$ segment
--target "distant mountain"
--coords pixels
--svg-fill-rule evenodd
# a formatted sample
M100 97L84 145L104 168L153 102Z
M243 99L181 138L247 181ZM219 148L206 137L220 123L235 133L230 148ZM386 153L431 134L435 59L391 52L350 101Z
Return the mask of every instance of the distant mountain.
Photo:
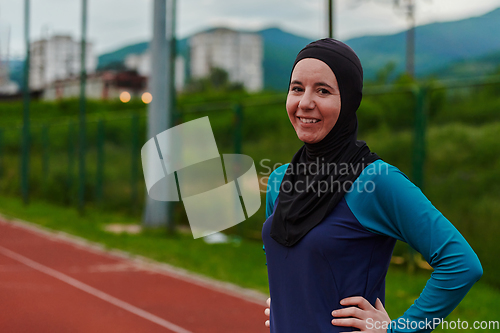
M479 68L486 73L491 69L500 64L500 39L497 35L500 30L500 8L481 16L450 22L443 22L424 25L416 27L416 74L420 77L435 73L441 76L448 76L456 74L461 71L471 71L471 68ZM285 90L287 86L291 68L297 52L312 40L283 31L278 28L271 28L256 32L262 36L264 44L264 84L266 89ZM403 72L405 65L406 31L390 35L368 36L354 38L344 41L354 49L360 58L364 68L365 78L373 78L379 69L392 61L396 63L396 72ZM143 53L149 47L147 42L128 46L111 53L99 56L99 69L115 61L122 62L129 53ZM178 41L178 48L180 53L187 57L189 53L188 49L187 38ZM466 65L472 60L476 63L476 67ZM463 69L468 66L468 70Z
M126 57L131 54L141 54L148 50L149 46L149 42L142 42L132 45L126 46L115 51L98 56L98 62L97 69L101 69L114 63L123 63ZM188 38L177 40L177 49L178 53L187 57L188 51L188 43L187 45Z
M259 32L263 38L264 48L264 58L263 62L264 76L264 85L266 89L282 90L286 90L288 86L288 80L293 63L297 54L304 46L308 44L311 40L306 38L297 36L283 31L278 28L272 28L260 31Z
M98 63L97 68L100 69L115 63L123 63L126 57L130 54L141 54L145 52L149 47L149 42L143 42L127 46L126 46L115 51L98 56Z
M500 7L484 15L457 21L427 24L416 28L416 60L415 68L417 76L423 76L444 67L455 61L461 61L465 59L477 58L500 50L500 39L497 35L500 30ZM405 59L406 31L392 35L376 36L367 36L351 39L346 41L356 52L361 60L367 77L372 77L378 69L384 66L390 61L394 61L397 65L397 71L404 71Z
M19 87L23 87L23 80L24 74L23 76L24 64L24 60L10 60L9 63L9 72L11 81L15 82Z
M477 58L469 59L465 59L453 62L442 68L432 73L435 76L441 78L466 78L490 75L493 73L500 75L500 50Z

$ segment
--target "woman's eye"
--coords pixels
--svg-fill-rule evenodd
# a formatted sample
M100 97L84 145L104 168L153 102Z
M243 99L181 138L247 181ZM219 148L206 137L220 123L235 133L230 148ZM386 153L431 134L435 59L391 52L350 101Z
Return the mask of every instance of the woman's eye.
M301 92L302 90L302 88L297 86L294 87L293 88L292 86L291 91L297 92Z
M329 94L330 92L326 89L322 88L318 90L320 91L319 92L322 94Z

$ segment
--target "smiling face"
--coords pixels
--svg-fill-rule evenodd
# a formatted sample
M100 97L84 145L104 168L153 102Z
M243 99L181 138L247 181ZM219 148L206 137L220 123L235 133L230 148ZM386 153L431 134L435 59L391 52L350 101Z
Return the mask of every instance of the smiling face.
M340 92L336 78L330 67L320 60L313 58L306 58L299 61L293 70L286 103L286 107L289 118L300 140L306 143L316 143L322 140L330 131L336 123L340 113L341 105Z

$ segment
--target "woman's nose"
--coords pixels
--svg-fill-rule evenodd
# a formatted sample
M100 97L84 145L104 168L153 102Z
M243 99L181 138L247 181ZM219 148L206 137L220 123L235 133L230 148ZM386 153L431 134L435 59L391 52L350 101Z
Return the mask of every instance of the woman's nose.
M305 110L310 110L314 108L315 106L314 98L313 97L311 93L307 91L305 91L303 95L301 97L299 104L299 108Z

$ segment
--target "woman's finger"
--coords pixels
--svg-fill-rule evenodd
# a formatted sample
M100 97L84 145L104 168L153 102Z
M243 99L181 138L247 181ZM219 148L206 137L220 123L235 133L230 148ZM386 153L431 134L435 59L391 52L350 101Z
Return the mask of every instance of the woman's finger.
M266 327L270 327L270 321L268 320L266 320L265 325Z
M330 322L335 326L354 327L360 329L366 329L365 323L364 320L362 320L355 318L342 318L340 319L334 319Z
M272 298L268 298L266 302L267 306L270 307L271 299Z
M382 309L385 313L385 309L382 303L378 297L375 304L375 307L376 309L382 311Z
M268 308L266 308L264 312L266 314L264 315L270 316L270 309Z
M355 305L359 307L359 308L363 310L367 310L374 309L372 305L364 298L360 296L353 296L355 297L351 297L343 299L340 302L341 305L346 306L351 305Z
M360 319L366 319L366 312L357 307L346 307L348 308L339 309L332 311L332 316L337 317L354 317Z

